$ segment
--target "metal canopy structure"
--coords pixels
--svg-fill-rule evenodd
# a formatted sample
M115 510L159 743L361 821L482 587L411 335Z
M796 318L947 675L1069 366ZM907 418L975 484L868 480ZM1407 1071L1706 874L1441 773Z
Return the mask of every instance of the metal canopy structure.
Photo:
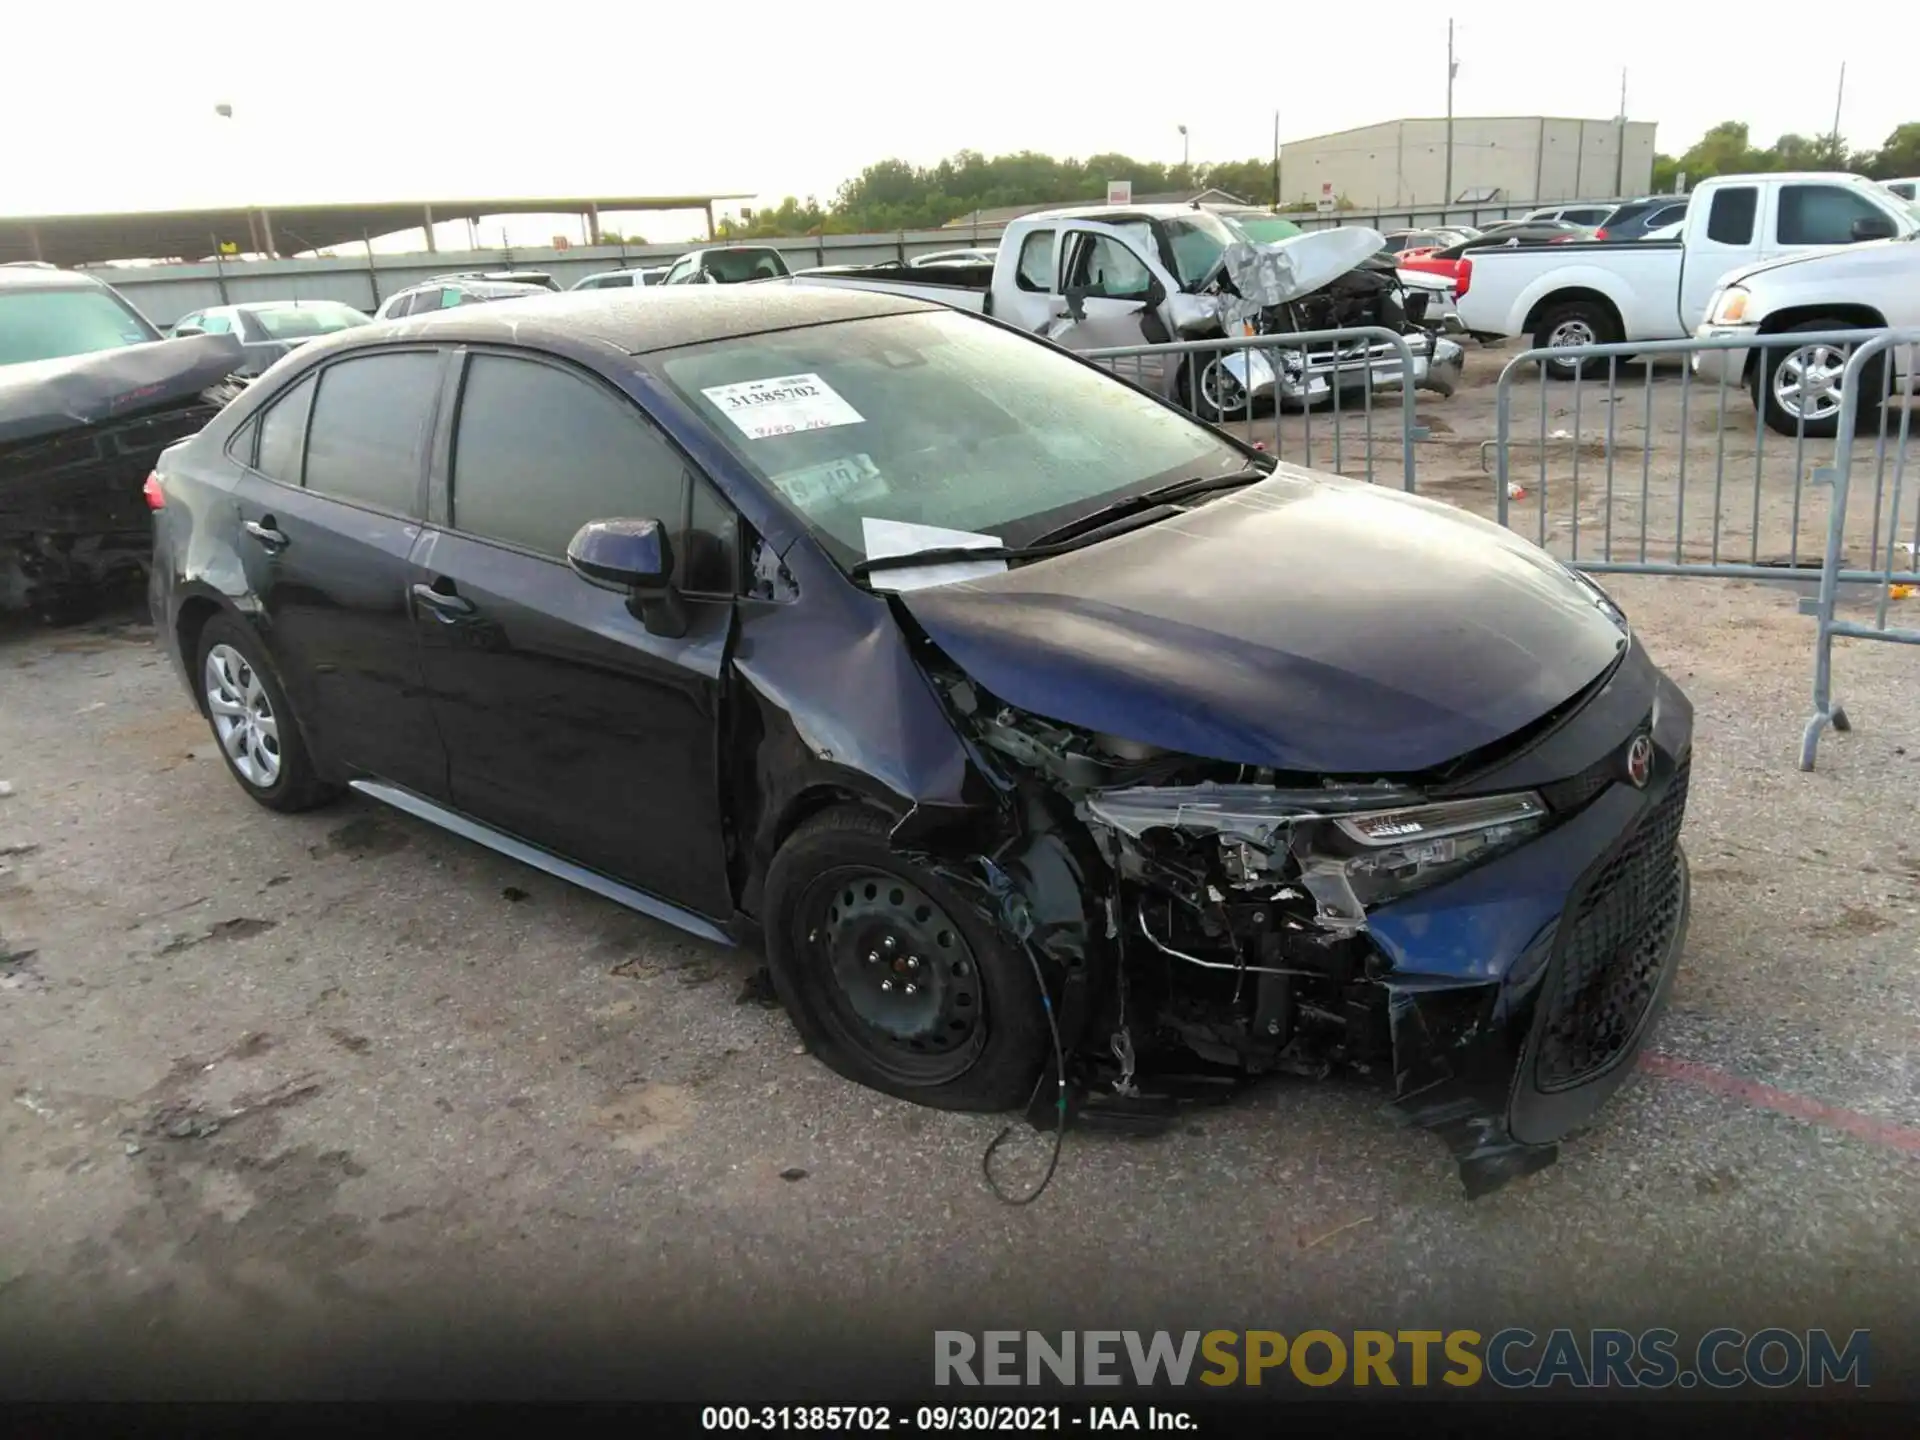
M586 218L589 243L598 243L600 213L696 210L706 213L708 239L714 234L714 202L751 199L749 194L459 198L363 203L0 217L0 261L39 260L65 267L108 260L197 258L222 252L281 255L323 250L420 226L426 235L424 249L435 250L431 228L438 223L525 214L573 214Z

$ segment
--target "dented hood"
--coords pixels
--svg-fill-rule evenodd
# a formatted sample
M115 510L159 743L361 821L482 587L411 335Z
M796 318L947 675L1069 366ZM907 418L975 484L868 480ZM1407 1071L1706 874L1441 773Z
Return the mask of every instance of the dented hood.
M949 657L998 699L1043 717L1201 757L1303 772L1373 775L1420 772L1505 738L1578 693L1606 669L1627 637L1557 561L1498 526L1418 497L1282 466L1272 478L1141 530L980 580L905 592L897 599Z
M0 445L30 440L67 429L97 424L205 391L244 366L244 349L237 336L210 334L141 344L48 360L0 366Z

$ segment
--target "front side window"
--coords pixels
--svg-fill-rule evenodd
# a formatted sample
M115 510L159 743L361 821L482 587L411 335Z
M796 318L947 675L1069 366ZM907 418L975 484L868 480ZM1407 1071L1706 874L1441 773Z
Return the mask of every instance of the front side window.
M234 329L232 316L215 312L208 312L197 323L204 332L211 334L228 334Z
M692 277L694 262L690 256L674 263L663 279L662 284L676 284L687 283Z
M133 311L104 289L90 286L70 289L24 289L0 291L0 366L81 355L150 342L159 338Z
M460 531L562 560L577 529L595 519L652 518L677 528L682 516L688 472L678 453L643 420L632 403L583 377L544 363L482 353L470 359L455 432L450 523Z
M1835 246L1853 243L1852 227L1858 219L1886 219L1883 211L1855 189L1827 184L1790 184L1781 188L1778 225L1778 240L1781 245Z
M403 351L349 358L330 365L319 376L308 437L304 483L311 490L341 500L406 515L419 514L419 490L441 376L441 355L430 351Z
M1151 275L1143 262L1124 245L1105 235L1080 235L1074 237L1074 257L1070 265L1068 287L1082 287L1093 297L1130 300L1144 299L1151 283Z
M1215 431L1056 348L951 311L878 317L729 340L668 352L652 362L720 440L845 565L866 556L866 520L894 521L985 534L1015 546L1093 505L1171 480L1241 469L1246 457Z

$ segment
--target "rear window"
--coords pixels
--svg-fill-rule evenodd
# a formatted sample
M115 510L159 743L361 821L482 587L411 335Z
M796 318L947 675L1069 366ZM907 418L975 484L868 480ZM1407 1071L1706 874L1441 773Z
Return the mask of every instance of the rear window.
M1716 243L1735 245L1752 243L1757 211L1758 190L1752 185L1722 188L1714 194L1708 219L1707 238Z
M66 290L21 290L0 292L0 365L23 363L80 355L150 342L159 337L133 312L105 290L89 287Z
M720 283L739 283L760 278L776 278L787 273L777 253L769 250L757 250L738 252L718 252L707 255L704 268Z
M256 309L249 313L270 340L281 341L314 337L369 323L369 317L351 307L343 305L303 305Z
M441 375L441 356L431 351L406 351L346 358L322 372L308 430L305 481L307 489L350 502L400 514L418 513L418 494Z

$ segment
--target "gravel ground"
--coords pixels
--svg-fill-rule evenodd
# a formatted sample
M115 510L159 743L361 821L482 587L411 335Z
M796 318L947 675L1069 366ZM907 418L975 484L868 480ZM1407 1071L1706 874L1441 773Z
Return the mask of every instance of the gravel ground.
M1644 1071L1550 1170L1470 1204L1441 1145L1380 1118L1375 1093L1347 1083L1275 1082L1153 1141L1071 1134L1051 1189L1025 1209L1002 1205L982 1184L979 1160L999 1121L924 1111L852 1087L803 1054L784 1015L753 1000L754 957L708 946L357 798L304 817L276 817L241 795L146 629L134 621L0 638L0 1074L0 1389L30 1393L607 1393L656 1382L728 1400L746 1383L837 1385L884 1371L922 1381L935 1327L1199 1328L1810 1325L1877 1329L1875 1391L1911 1382L1920 1202L1920 836L1920 726L1910 649L1843 643L1835 671L1857 731L1826 739L1814 774L1793 768L1807 704L1811 632L1790 586L1635 578L1610 586L1699 708L1688 840L1697 904L1684 965ZM1038 1177L1047 1143L1024 1129L1001 1150L1008 1185Z

